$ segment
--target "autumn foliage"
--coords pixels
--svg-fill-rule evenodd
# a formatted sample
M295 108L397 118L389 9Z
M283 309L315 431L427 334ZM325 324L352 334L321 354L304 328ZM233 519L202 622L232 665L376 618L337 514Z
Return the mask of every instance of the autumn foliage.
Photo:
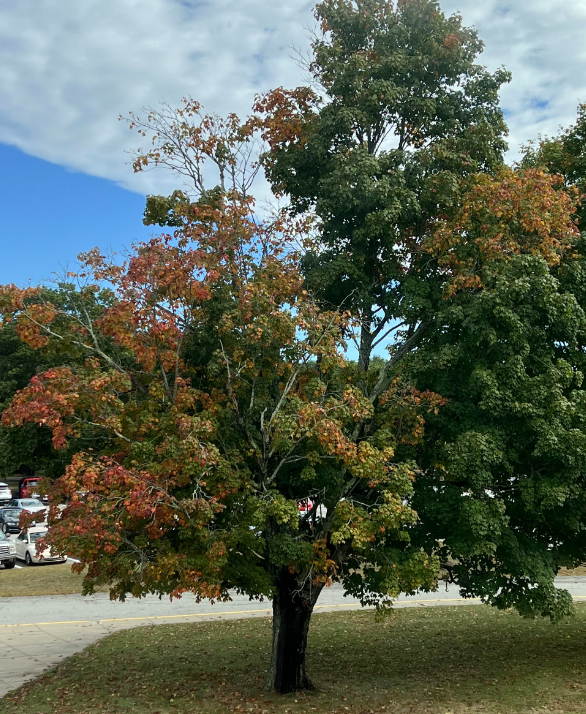
M468 180L462 206L454 215L440 220L427 241L428 250L438 258L439 265L452 277L446 288L451 292L463 287L478 287L482 284L481 271L488 264L509 259L514 255L527 254L541 257L551 266L558 265L562 258L576 256L576 246L579 234L575 219L578 203L578 195L575 189L563 190L562 178L539 169L513 170L505 167L495 176L483 174L473 176Z
M303 287L296 250L302 225L282 219L260 224L251 215L249 201L231 197L216 208L194 204L186 208L183 229L136 246L127 262L119 266L95 251L85 255L79 273L69 278L79 281L78 306L67 311L37 300L37 292L3 289L4 318L18 321L21 338L34 348L50 340L68 343L86 356L78 365L52 369L36 377L17 395L3 417L3 424L41 423L52 431L55 449L79 445L66 472L51 491L50 545L79 559L78 571L88 566L86 588L109 582L112 595L193 592L199 597L226 598L231 587L270 597L281 567L318 592L323 585L348 577L347 562L380 564L371 584L362 583L356 593L382 599L434 580L434 562L418 550L410 554L405 528L417 518L405 500L413 485L412 466L393 462L394 441L381 438L362 438L361 425L380 421L382 432L407 441L420 438L425 411L441 405L441 399L392 386L381 401L382 410L377 418L374 404L353 384L351 363L345 358L343 335L351 318L341 310L321 311ZM97 318L89 320L85 303L107 284L110 292ZM311 496L315 509L300 519L298 501ZM421 571L413 570L413 557L421 563Z

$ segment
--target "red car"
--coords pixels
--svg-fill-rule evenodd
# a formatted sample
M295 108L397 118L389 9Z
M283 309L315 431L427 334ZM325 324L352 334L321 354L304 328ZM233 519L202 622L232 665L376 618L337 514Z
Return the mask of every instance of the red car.
M300 515L304 515L305 514L313 508L313 503L309 497L298 502L298 504Z
M19 498L40 498L37 488L38 489L39 477L29 477L22 479L19 483ZM45 503L48 501L47 497L43 495L42 499Z

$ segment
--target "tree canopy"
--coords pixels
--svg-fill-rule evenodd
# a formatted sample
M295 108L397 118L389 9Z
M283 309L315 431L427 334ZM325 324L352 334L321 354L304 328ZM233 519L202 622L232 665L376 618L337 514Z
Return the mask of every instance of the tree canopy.
M319 222L319 239L302 259L307 283L324 305L344 305L356 317L357 327L352 334L358 354L358 370L369 371L373 355L386 345L390 356L380 367L380 381L401 377L418 388L439 393L448 403L431 419L422 444L399 451L419 464L412 503L418 513L417 542L430 553L439 553L445 565L457 561L450 574L466 593L503 607L514 605L525 614L560 616L572 608L568 595L554 589L553 579L560 566L579 561L584 479L581 453L583 317L582 262L578 246L580 122L559 139L543 143L516 169L504 165L506 127L498 103L498 88L510 78L502 69L491 75L475 62L482 45L475 32L463 27L459 17L445 18L434 1L414 0L394 6L383 1L324 1L315 10L323 31L315 40L308 68L313 84L290 91L277 88L256 102L268 147L263 161L274 190L290 198L291 213L314 212ZM365 380L361 385L362 392L376 398Z
M568 592L554 588L553 579L560 567L574 567L585 559L584 521L586 492L584 488L586 395L583 382L586 317L582 305L540 257L521 255L485 271L485 288L477 294L461 293L446 304L442 330L428 336L410 361L414 383L439 390L448 403L428 421L425 444L418 457L422 472L418 479L413 504L420 518L417 542L441 540L442 560L452 563L451 574L465 595L478 597L502 608L515 607L524 615L566 616L573 608Z
M62 475L67 461L67 454L58 453L52 446L50 435L47 430L38 425L29 424L20 429L0 426L0 478L6 478L16 473L45 476L54 478ZM34 349L22 342L14 325L6 324L0 331L0 413L9 405L16 392L25 387L36 373L45 371L49 367L59 363L64 359L63 355Z

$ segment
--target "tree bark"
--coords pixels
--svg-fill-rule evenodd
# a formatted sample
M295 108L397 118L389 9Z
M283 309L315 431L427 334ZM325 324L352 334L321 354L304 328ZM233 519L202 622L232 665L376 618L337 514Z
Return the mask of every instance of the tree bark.
M305 660L309 625L314 606L322 586L313 587L308 591L300 590L295 577L287 572L280 578L277 591L273 598L273 633L271 663L267 685L267 689L283 694L314 688L306 673Z

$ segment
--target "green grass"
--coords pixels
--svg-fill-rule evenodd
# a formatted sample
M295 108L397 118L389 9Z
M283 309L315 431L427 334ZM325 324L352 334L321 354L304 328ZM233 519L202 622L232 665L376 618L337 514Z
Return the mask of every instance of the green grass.
M70 594L81 593L83 576L72 573L70 564L60 564L48 563L19 569L7 570L3 568L0 571L0 597Z
M583 565L576 568L570 570L563 568L559 571L558 576L582 576L586 575L586 566Z
M586 607L579 604L577 617L554 626L543 620L527 621L514 614L476 606L401 609L383 623L375 622L372 611L315 615L311 628L307 666L317 688L315 692L282 697L263 691L270 644L270 621L266 618L132 629L108 637L0 700L1 714L171 714L225 714L229 712L264 714L358 713L383 712L394 714L445 713L522 714L538 711L586 712Z

